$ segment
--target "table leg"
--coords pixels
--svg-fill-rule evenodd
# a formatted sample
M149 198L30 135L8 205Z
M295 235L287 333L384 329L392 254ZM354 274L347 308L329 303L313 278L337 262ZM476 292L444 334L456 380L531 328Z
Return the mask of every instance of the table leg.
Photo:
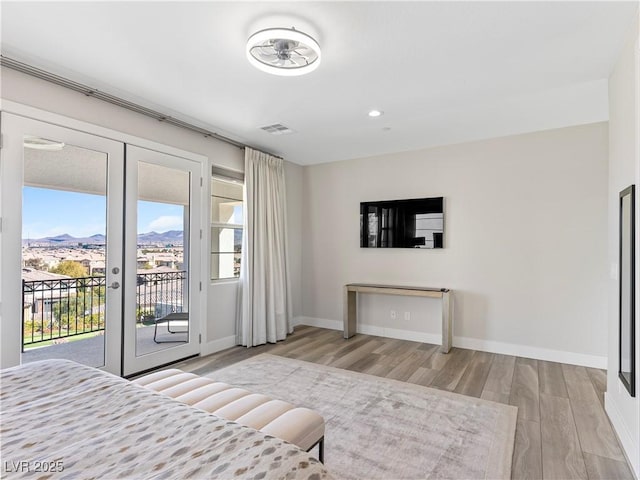
M447 353L450 351L452 344L452 328L451 303L450 292L443 292L442 297L442 345L441 349L442 353Z
M344 321L344 338L350 338L356 334L357 316L357 292L353 291L349 291L345 285L344 290L343 323Z

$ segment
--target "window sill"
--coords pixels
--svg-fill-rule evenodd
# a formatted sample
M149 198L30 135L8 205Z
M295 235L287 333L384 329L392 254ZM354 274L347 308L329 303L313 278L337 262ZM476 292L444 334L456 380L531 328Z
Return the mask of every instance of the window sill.
M210 285L213 286L228 284L235 284L239 283L240 278L233 278L215 279L211 279L210 281Z

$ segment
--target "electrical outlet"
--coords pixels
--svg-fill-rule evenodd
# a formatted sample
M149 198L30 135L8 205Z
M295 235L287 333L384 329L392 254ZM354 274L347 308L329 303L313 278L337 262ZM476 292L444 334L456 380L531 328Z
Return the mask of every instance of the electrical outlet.
M411 316L409 311L405 311L404 314L404 320L406 321L410 321L410 316Z
M396 311L395 310L391 310L390 313L390 318L393 320L395 320L397 317Z

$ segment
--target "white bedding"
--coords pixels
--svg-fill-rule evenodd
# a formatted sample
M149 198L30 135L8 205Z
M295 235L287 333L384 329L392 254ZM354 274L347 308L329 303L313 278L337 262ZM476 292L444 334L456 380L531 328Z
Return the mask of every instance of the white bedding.
M80 478L84 479L139 478L169 479L192 478L275 478L319 480L330 477L322 465L309 454L286 442L206 413L107 373L66 360L43 361L3 370L0 374L1 450L3 478Z

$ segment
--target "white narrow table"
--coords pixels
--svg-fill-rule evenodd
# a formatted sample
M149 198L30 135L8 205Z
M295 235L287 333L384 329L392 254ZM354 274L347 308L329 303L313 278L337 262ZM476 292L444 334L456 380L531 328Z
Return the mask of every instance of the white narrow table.
M351 283L344 286L344 308L343 312L344 322L344 338L349 338L356 334L357 326L357 294L364 293L429 297L442 299L442 345L441 352L448 353L451 347L452 340L451 317L450 311L451 305L450 298L451 290L444 288L433 288L410 286L383 285L371 284Z

